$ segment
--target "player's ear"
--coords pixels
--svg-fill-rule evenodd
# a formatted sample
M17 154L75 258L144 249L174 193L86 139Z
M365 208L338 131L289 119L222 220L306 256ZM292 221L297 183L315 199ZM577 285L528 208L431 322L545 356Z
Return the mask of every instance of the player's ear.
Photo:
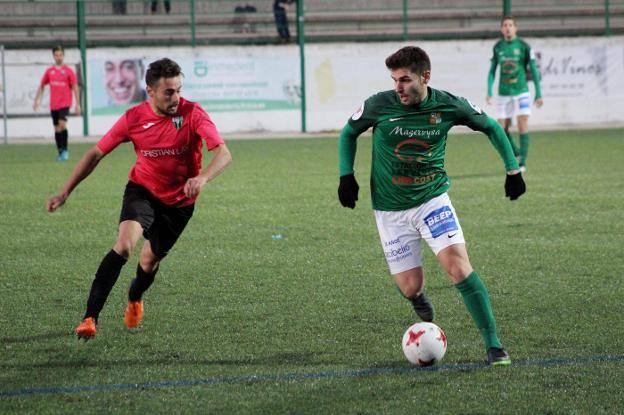
M154 95L154 90L150 85L146 85L146 91L148 95L148 96L152 98Z
M425 84L428 84L430 80L431 73L430 70L425 70L422 75L423 81Z

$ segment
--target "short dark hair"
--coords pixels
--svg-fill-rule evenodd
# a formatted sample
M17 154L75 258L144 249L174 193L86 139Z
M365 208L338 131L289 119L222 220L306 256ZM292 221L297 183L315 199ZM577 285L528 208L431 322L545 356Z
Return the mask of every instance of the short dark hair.
M63 53L64 55L64 49L62 45L57 45L52 48L52 52L53 54L57 51L59 51Z
M421 48L413 46L407 46L400 49L396 52L388 57L385 62L387 68L391 70L406 68L412 72L422 76L425 71L431 71L431 65L430 60L426 52Z
M149 66L146 72L145 79L147 85L154 87L161 78L171 78L183 75L180 66L174 61L168 58L162 58L162 59L152 62Z
M504 15L501 21L501 27L506 20L511 20L516 26L516 21L514 17L510 15L506 15L505 17Z

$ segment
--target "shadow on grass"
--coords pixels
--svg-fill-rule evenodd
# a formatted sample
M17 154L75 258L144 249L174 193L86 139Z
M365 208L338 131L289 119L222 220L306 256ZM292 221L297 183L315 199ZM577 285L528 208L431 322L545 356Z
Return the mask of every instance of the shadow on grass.
M18 336L12 337L8 336L0 338L0 344L10 344L31 343L41 341L45 341L49 340L54 339L66 338L70 333L66 331L56 331L47 333L30 335L26 336Z
M323 364L335 364L335 362L325 362L318 359L318 353L308 352L284 352L268 356L253 358L227 359L191 359L175 356L163 357L151 359L130 359L98 360L82 359L42 362L4 363L0 364L0 369L18 369L22 370L39 369L55 369L106 368L139 366L143 367L154 366L234 366L238 367L243 366L313 366Z

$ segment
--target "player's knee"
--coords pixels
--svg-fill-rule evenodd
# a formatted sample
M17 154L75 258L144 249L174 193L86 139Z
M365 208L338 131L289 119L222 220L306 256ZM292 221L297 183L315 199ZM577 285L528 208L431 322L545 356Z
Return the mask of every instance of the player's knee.
M118 240L115 245L113 249L120 255L125 258L129 258L132 254L134 247L131 241L127 240Z
M411 298L415 296L420 292L421 292L423 287L423 283L422 279L414 278L403 278L401 279L397 279L396 282L397 285L402 294L407 298Z
M456 283L460 282L466 278L473 270L469 263L460 262L456 262L449 265L446 270L447 273L453 282Z
M156 269L157 269L160 261L157 257L153 256L146 256L142 254L139 261L141 268L147 273L151 273Z

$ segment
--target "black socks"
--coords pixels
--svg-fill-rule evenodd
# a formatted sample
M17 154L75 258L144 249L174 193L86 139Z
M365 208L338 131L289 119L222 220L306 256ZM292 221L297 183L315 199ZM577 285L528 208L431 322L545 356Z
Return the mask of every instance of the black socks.
M85 317L92 317L97 321L99 314L103 307L112 288L116 282L120 274L122 268L125 264L127 260L111 249L103 259L97 271L90 290Z
M128 295L129 301L140 301L143 294L151 285L154 282L155 276L158 271L158 267L151 273L146 273L138 263L137 268L137 276L132 280L129 291Z

